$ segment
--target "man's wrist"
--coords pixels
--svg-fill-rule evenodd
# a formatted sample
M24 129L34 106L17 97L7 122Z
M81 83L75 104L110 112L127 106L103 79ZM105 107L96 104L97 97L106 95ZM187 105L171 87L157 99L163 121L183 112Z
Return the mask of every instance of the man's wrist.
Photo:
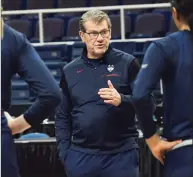
M120 102L119 106L121 106L126 102L124 96L125 98L125 95L121 93L119 93L120 97Z

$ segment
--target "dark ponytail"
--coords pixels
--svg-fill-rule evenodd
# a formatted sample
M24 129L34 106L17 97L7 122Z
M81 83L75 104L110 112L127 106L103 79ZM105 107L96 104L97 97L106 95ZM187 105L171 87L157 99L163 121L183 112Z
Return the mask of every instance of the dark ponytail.
M193 0L171 0L171 6L175 8L176 8L177 13L178 13L184 17L185 19L186 20L187 20L189 26L192 33L193 35Z
M193 14L191 14L188 19L188 24L190 28L192 34L193 36Z

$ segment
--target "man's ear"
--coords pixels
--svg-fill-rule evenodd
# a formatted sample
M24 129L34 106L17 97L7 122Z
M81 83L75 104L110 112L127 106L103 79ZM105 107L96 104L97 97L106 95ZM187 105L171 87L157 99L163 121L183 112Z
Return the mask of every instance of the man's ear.
M79 31L79 35L83 43L85 43L85 39L84 34L82 31Z
M110 28L110 33L109 38L111 41L112 34L112 30Z
M4 36L4 21L2 17L1 18L0 27L1 25L0 29L1 33L0 31L1 37L2 40Z

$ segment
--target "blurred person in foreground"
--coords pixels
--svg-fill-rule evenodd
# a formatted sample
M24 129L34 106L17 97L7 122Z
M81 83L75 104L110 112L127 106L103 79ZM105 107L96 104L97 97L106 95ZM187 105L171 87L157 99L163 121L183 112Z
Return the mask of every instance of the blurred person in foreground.
M135 83L132 99L147 143L154 156L164 165L164 177L193 177L193 0L173 0L171 2L173 19L179 31L152 43L146 52L141 69ZM152 108L150 99L150 95L154 87L160 79L162 79L163 85L164 112L163 125L163 137L159 137L156 133L156 128L155 123L152 119Z
M2 18L1 21L1 173L2 177L19 177L19 172L14 142L12 135L23 132L31 127L36 126L42 122L45 118L51 114L61 101L61 94L60 89L50 72L32 46L28 41L24 35L18 32L4 23ZM13 119L7 112L11 104L11 82L12 76L16 73L29 84L29 86L38 96L35 102L21 115Z

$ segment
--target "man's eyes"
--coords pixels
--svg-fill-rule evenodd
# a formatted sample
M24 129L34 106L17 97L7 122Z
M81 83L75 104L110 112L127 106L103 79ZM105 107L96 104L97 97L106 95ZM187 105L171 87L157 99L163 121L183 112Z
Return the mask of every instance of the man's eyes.
M89 34L98 35L98 32L92 32Z
M100 34L104 34L108 31L103 31L99 32L90 32L90 34L97 35L100 33Z

